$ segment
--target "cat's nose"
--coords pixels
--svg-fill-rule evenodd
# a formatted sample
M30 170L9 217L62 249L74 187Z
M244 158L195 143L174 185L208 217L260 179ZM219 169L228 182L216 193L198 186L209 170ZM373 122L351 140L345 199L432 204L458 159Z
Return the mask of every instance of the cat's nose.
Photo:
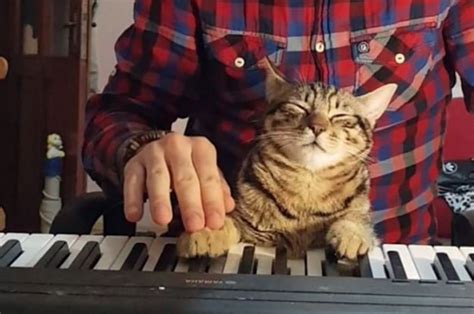
M328 123L327 119L326 119L319 114L312 114L308 116L307 124L308 126L313 132L316 136L323 132L327 129L329 123Z

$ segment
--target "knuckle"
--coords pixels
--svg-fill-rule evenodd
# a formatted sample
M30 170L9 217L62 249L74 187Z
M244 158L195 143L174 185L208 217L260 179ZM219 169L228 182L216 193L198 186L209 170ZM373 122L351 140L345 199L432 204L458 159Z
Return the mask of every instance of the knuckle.
M194 183L196 183L196 178L193 174L189 173L188 174L184 174L179 176L175 178L172 179L174 179L173 183L174 182L176 186L188 186Z
M220 180L219 176L215 175L206 175L200 178L200 180L202 185L206 185L207 186L212 185L216 185L220 184Z
M186 142L186 137L180 134L174 133L170 133L163 138L164 141L166 146L172 148L178 148Z
M193 146L197 149L205 150L209 152L215 152L215 148L211 141L205 137L197 137L193 138Z
M162 177L167 176L168 174L168 170L164 167L154 165L156 166L152 166L148 171L148 172L151 176Z

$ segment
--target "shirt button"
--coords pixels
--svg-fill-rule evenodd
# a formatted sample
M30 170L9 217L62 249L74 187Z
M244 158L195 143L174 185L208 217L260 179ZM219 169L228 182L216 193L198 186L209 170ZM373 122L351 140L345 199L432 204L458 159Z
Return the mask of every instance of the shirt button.
M370 47L369 44L365 41L359 43L357 48L359 53L368 53L370 51Z
M406 59L404 54L400 53L397 53L395 56L395 60L397 64L402 64L404 63Z
M244 67L245 63L245 60L241 57L237 57L234 61L234 63L235 67L240 68Z
M318 42L316 45L316 50L318 53L322 53L325 49L325 46L323 42Z

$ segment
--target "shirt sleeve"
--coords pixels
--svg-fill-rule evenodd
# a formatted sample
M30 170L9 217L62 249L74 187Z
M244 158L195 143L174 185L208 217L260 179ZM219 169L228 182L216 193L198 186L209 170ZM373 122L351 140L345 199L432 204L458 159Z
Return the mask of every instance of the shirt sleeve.
M470 112L474 112L474 17L474 1L470 0L455 0L455 3L449 12L444 27L444 34L448 58L447 62L453 65L456 72L460 75L462 82L462 87L467 108Z
M118 187L120 174L119 161L123 156L122 148L127 141L137 134L153 130L169 130L176 119L188 116L191 109L198 98L197 85L200 69L196 43L197 21L190 1L160 0L141 0L134 3L134 23L119 38L115 46L117 62L115 73L111 75L103 93L91 97L86 106L86 122L82 152L83 162L86 171L104 190Z

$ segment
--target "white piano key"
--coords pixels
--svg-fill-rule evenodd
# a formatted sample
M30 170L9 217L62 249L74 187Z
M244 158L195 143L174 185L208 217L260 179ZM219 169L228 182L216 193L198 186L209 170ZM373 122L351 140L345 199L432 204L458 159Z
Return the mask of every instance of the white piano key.
M408 249L407 245L397 244L384 244L383 247L387 262L388 260L388 251L396 251L399 255L404 269L408 279L415 280L419 280L420 278L415 265ZM393 272L391 268L392 267L388 267L391 275L393 276ZM391 263L387 263L388 266Z
M464 255L457 247L449 246L434 246L434 250L438 253L446 253L448 256L458 276L461 281L470 281L472 280L470 276L464 266L466 261L466 257Z
M1 246L10 240L19 240L17 241L22 242L30 235L27 233L8 233L1 238L0 239L0 246Z
M189 261L185 258L178 258L177 264L176 265L173 271L176 272L180 273L184 273L188 272L189 268Z
M240 243L231 247L227 255L223 271L224 274L237 274L238 272L240 261L242 257L244 247L249 244L241 243Z
M385 270L386 261L382 250L380 247L375 247L370 251L368 252L367 257L369 262L369 266L372 274L372 278L387 278L387 276Z
M466 261L467 261L471 260L470 257L469 256L470 254L474 254L474 247L460 247L460 251L462 252L466 259ZM472 259L473 262L474 260L474 259Z
M50 234L32 234L25 239L21 244L24 252L9 266L12 267L30 267L29 263L38 253L42 248L54 238L54 235Z
M421 279L430 280L438 280L437 276L433 268L433 264L436 258L436 253L432 246L426 245L409 245L408 248L412 257Z
M259 275L271 275L272 271L273 261L275 257L275 248L273 247L262 247L256 246L255 249L255 257L257 260L257 265L256 274Z
M307 276L323 276L322 262L325 261L326 256L325 251L324 249L311 249L306 252Z
M97 263L94 267L95 270L109 270L115 261L129 239L129 237L125 236L106 236L100 244L101 257Z
M110 269L113 270L120 270L130 253L130 252L135 244L140 243L144 243L147 247L149 249L154 238L148 237L131 237L125 245L112 265Z
M174 238L163 237L159 237L155 239L154 240L149 249L149 256L147 261L144 266L142 271L154 271L154 269L157 263L165 245L171 243L176 243L176 239Z
M103 240L104 236L94 235L82 235L77 239L71 247L70 250L70 254L60 267L62 269L67 269L75 259L85 245L90 241L94 241L99 243Z
M304 276L305 274L305 261L302 259L288 259L287 265L290 270L290 275L295 276Z
M77 239L79 235L76 235L58 234L60 235L53 236L55 237L52 239L38 251L36 255L28 262L26 263L25 267L33 267L49 249L55 243L59 241L65 241L68 245L69 249Z

